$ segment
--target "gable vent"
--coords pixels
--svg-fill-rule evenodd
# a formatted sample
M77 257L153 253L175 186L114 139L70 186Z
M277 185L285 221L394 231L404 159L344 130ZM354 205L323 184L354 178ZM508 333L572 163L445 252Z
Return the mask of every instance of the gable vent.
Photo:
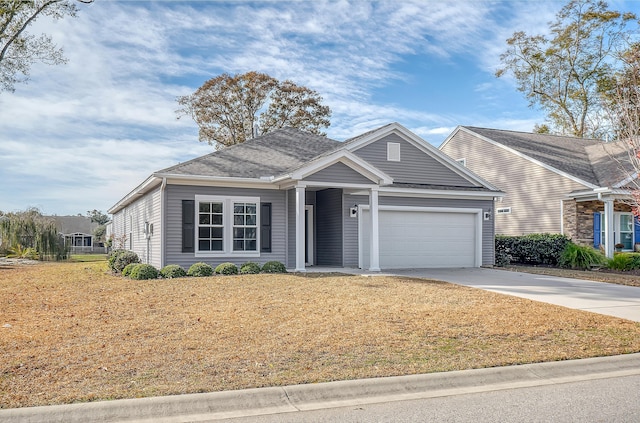
M390 161L400 161L400 143L387 142L387 160Z

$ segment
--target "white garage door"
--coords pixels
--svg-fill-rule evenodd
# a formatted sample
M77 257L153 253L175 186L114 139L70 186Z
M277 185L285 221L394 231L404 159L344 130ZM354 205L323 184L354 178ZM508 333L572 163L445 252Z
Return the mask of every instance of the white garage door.
M379 259L381 269L404 268L465 267L476 267L476 252L480 244L476 238L477 214L473 213L396 210L379 210ZM370 239L370 213L365 209L361 215L361 239L363 268L369 268Z

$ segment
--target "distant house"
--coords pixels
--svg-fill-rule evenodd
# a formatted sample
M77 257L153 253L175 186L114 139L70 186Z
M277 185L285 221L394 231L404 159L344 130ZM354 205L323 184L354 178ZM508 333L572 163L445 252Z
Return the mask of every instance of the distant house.
M55 221L58 231L64 238L66 246L70 247L72 253L104 252L104 245L94 240L93 232L99 226L98 223L92 222L90 218L85 216L77 215L75 216L51 216Z
M531 233L563 233L578 243L592 245L597 248L602 248L612 257L615 244L622 244L625 251L632 251L640 241L640 225L625 200L629 198L628 184L637 176L632 168L622 170L619 163L628 163L628 156L622 144L605 142L598 140L463 126L459 126L438 148L507 194L496 207L495 225L497 234L516 235Z
M289 128L282 129L154 173L108 210L113 216L110 233L143 260L159 268L172 263L185 267L202 260L210 264L279 261L298 271L305 271L308 266L358 267L375 271L386 268L470 267L491 266L494 262L493 198L502 196L501 192L399 124L393 123L343 142Z

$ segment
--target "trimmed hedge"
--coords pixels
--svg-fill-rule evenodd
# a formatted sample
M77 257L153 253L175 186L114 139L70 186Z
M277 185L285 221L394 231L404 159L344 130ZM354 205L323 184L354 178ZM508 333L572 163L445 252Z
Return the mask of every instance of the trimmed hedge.
M514 263L530 265L557 265L565 249L572 242L569 238L563 235L557 234L530 234L521 236L496 236L495 241L495 251L496 257L495 262L497 266L504 266Z
M189 276L201 277L212 276L213 274L213 270L212 266L206 263L202 262L197 262L190 266L187 272L188 277Z
M265 273L287 273L286 268L284 264L280 262L276 261L270 261L265 263L262 267L262 272Z
M240 274L256 274L260 273L261 269L260 265L256 263L252 262L248 262L243 264L240 268Z
M121 249L118 249L111 252L108 258L108 266L113 272L120 273L123 271L126 266L132 263L139 263L140 261L138 256L135 252Z
M171 265L167 265L160 270L160 274L162 277L167 279L183 277L187 276L187 273L181 266L173 264L169 264Z
M147 264L137 264L132 268L129 276L131 279L138 280L157 279L159 274L157 269L151 265Z
M228 275L237 275L238 273L238 269L236 265L232 263L228 262L227 262L219 264L215 269L215 273L217 274Z

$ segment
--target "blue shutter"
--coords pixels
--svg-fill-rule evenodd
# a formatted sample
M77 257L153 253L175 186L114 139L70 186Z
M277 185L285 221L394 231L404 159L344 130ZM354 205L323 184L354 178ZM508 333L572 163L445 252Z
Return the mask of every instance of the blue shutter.
M594 212L593 217L593 221L594 243L594 248L598 249L600 247L601 243L601 222L600 213L598 212Z
M638 216L634 216L634 244L636 243L640 243L640 219Z

